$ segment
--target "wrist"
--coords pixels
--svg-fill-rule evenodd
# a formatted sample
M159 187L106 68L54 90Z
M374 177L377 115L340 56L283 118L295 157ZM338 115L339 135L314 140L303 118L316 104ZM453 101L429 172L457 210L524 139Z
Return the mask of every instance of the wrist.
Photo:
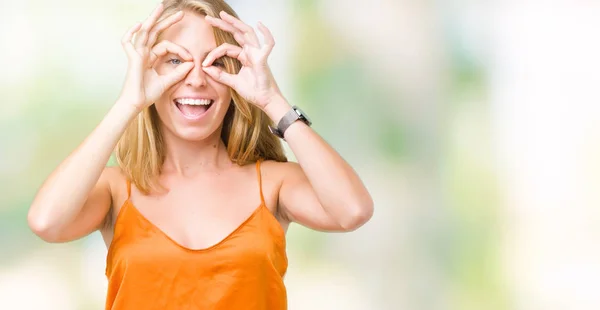
M122 134L123 132L139 114L139 110L132 105L127 103L128 102L117 101L110 109L106 115L101 123L104 126L108 126L107 130L112 131L116 130Z
M118 111L120 114L129 116L132 118L138 115L142 110L141 105L139 105L135 104L135 102L121 98L119 98L115 103L113 106L113 109Z
M266 113L269 118L276 124L281 120L281 119L292 107L282 95L276 95L270 100L268 104L264 106L262 110Z
M116 100L114 106L121 110L125 111L129 111L136 114L140 113L143 109L144 104L142 103L138 103L137 101L121 97Z

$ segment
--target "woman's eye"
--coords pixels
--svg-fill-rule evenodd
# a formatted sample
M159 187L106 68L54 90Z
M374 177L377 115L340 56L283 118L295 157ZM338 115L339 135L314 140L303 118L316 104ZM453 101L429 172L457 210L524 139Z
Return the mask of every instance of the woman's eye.
M214 66L221 67L225 67L225 64L223 60L221 59L217 59L219 60L215 60L213 63Z
M182 63L179 59L173 58L171 59L169 59L168 63L172 64L177 65Z

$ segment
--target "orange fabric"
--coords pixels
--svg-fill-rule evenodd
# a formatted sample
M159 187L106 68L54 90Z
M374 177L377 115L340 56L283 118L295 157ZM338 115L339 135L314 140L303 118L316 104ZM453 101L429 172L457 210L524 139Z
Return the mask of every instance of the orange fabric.
M115 221L114 236L108 251L106 273L108 280L108 291L105 309L121 310L142 309L276 309L287 309L287 298L283 278L287 268L287 258L285 248L285 234L279 223L265 205L260 177L260 161L256 166L260 186L261 204L244 222L220 242L206 249L194 250L186 248L175 242L143 216L135 207L129 198L124 203ZM130 183L128 182L128 195L130 195Z

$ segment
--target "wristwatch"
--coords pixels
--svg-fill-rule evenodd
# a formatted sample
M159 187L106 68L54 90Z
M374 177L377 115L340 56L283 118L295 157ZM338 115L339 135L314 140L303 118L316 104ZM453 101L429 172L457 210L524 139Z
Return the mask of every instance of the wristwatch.
M301 109L296 106L293 106L290 111L287 112L281 119L275 128L271 126L269 126L270 131L275 135L284 140L284 134L288 127L295 122L299 120L303 122L308 126L311 126L312 123L308 117Z

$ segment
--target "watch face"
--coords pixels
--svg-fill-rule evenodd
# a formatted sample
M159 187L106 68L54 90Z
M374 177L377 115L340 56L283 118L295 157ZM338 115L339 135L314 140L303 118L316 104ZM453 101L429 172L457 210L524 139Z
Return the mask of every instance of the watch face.
M312 122L309 118L300 108L296 107L294 107L294 109L299 116L300 118L305 120L308 126L309 126L313 123Z

